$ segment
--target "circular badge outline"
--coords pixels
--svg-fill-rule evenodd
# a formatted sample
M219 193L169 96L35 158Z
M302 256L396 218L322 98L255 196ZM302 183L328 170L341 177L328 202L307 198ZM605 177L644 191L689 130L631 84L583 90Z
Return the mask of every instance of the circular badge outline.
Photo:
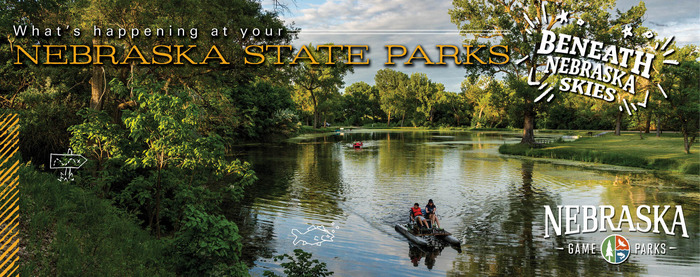
M619 262L614 262L618 259L616 257L617 239L615 238L614 243L613 250L615 253L615 261L613 262L609 261L604 254L605 253L601 250L606 240L608 240L610 237L621 237L627 244L629 248L629 240L627 240L624 236L615 234L613 234L604 238L601 243L601 249L600 253L604 260L610 264L617 265L621 264L628 260L630 256L631 252L630 253L628 249L628 253L624 260L623 260Z

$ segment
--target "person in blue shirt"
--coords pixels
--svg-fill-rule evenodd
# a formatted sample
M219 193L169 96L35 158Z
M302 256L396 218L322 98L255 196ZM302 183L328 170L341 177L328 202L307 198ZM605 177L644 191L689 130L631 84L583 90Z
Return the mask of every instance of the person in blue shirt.
M437 226L438 230L440 228L440 224L436 214L436 207L432 199L429 199L429 201L425 208L426 213L425 214L427 218L431 221L432 226Z

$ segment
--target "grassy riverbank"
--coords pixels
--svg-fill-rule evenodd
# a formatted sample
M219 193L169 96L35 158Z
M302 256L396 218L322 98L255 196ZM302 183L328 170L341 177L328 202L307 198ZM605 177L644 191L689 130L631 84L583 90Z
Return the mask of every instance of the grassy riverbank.
M653 134L644 134L642 140L637 132L616 136L609 134L598 137L584 137L572 142L560 142L548 144L543 148L532 148L528 146L517 144L508 144L500 146L499 153L506 154L547 158L563 159L635 167L678 173L700 175L700 160L698 156L700 152L700 145L696 144L691 149L691 154L685 154L683 150L683 138L678 134L665 134L658 138Z
M156 240L149 233L138 226L135 220L111 205L108 200L100 199L92 193L77 187L74 182L59 182L54 174L40 172L29 166L22 166L18 173L20 177L20 195L19 200L21 216L20 224L20 275L29 276L78 276L82 275L103 276L164 276L173 275L170 270L165 269L165 248L163 240Z

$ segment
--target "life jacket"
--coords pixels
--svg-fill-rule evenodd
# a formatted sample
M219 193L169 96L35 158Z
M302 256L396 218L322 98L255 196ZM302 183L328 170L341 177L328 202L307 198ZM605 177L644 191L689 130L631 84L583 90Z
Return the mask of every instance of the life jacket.
M412 214L413 212L413 216L423 215L422 214L421 209L419 206L418 208L414 207L412 209L411 207Z

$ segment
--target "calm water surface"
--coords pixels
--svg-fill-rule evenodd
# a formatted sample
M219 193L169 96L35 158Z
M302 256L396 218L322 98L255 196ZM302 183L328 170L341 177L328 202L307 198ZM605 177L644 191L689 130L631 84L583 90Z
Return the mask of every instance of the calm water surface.
M230 216L236 219L244 239L243 254L254 276L261 276L266 269L281 273L282 269L272 256L290 252L297 247L310 252L339 276L446 276L504 275L523 276L608 276L611 272L626 276L698 276L700 272L700 243L697 189L638 173L592 170L504 156L497 153L498 145L516 138L503 133L404 131L355 131L341 135L324 135L301 138L285 144L238 148L238 157L251 163L260 179L254 187L249 188L242 207L233 208ZM623 265L610 265L599 255L569 255L565 249L569 243L600 243L610 232L601 232L544 239L544 205L612 205L619 209L622 204L634 209L639 205L682 205L690 239L654 233L618 232L632 243L667 243L667 255L632 255ZM442 226L462 241L461 252L449 247L435 251L413 247L393 226L407 221L407 211L415 201L424 206L430 197L435 201ZM292 228L303 232L312 224L335 229L335 238L320 245L293 245ZM362 140L366 146L359 151L349 146L353 140ZM666 215L669 226L673 220L673 213Z

